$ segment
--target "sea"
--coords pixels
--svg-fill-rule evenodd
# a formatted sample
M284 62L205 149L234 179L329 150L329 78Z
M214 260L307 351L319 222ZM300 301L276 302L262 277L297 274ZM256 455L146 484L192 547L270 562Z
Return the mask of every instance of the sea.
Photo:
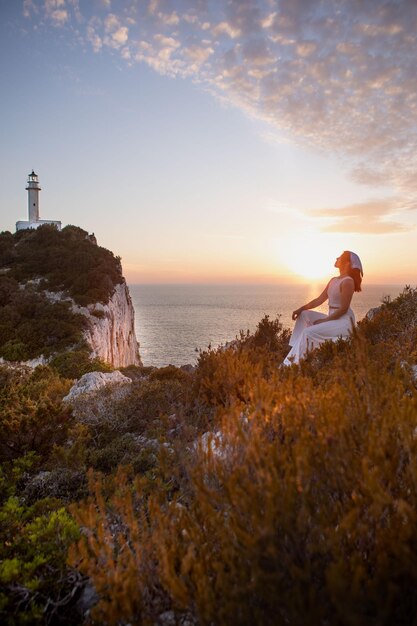
M135 311L135 325L143 365L161 367L171 364L177 366L188 364L196 364L200 350L219 346L231 341L243 331L254 331L262 318L268 314L272 320L279 316L283 326L290 328L294 325L291 319L292 311L319 295L323 286L293 284L277 285L223 285L171 284L167 285L131 284L129 288ZM386 297L395 298L403 289L404 285L363 285L363 291L353 295L352 305L357 321L363 318L371 308L379 306ZM316 310L327 311L325 305Z

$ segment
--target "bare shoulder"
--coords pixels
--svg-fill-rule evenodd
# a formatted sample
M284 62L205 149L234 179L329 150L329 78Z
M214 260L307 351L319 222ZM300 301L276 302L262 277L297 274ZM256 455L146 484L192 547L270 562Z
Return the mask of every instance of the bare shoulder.
M340 284L340 288L341 290L344 289L350 290L353 288L354 290L355 283L354 285L354 280L351 276L347 276L343 278Z

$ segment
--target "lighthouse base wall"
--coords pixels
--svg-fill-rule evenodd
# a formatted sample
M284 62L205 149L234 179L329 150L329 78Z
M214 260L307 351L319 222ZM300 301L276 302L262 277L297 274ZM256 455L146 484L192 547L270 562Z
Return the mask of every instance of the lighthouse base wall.
M60 231L62 227L62 223L60 221L46 220L39 220L35 221L20 221L16 222L16 231L27 229L36 229L40 226L45 224L54 225Z

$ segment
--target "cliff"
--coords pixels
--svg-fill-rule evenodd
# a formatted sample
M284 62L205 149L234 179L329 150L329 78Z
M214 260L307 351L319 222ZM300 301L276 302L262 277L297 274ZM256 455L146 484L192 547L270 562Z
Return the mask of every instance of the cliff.
M97 245L96 240L79 227L69 226L60 231L46 224L35 231L20 231L14 234L0 232L0 357L7 361L34 362L41 360L59 364L67 373L68 377L77 377L93 366L100 366L99 360L117 368L132 365L141 365L139 350L134 328L134 311L128 288L122 273L120 259L108 250ZM82 367L74 369L74 365L82 362ZM69 375L69 371L77 371L77 375ZM68 370L70 360L72 364Z
M139 345L135 335L134 322L134 310L127 285L123 282L117 285L113 294L107 304L97 303L84 308L73 304L73 311L84 315L88 322L87 327L84 331L84 337L92 351L92 356L100 359L117 368L132 365L142 365L139 353Z

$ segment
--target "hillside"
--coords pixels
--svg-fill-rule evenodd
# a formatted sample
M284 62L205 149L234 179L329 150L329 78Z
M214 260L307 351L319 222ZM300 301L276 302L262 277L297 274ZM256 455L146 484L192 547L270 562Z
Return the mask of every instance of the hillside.
M8 361L25 361L42 357L46 359L60 356L59 363L63 360L62 354L67 354L67 360L74 360L74 353L78 354L77 361L84 363L78 374L83 374L90 355L96 359L93 370L98 368L98 358L114 366L140 363L137 344L133 327L133 310L123 276L120 260L109 251L97 245L94 237L76 226L67 226L61 232L48 224L34 230L25 230L12 234L8 232L0 233L0 357ZM111 343L118 333L118 345L128 344L126 358L118 358ZM122 307L128 320L121 319L118 310ZM106 324L105 317L114 319ZM111 303L117 293L117 303Z
M48 366L32 371L0 368L0 409L2 436L0 447L0 617L3 624L57 624L267 626L294 624L345 626L409 625L417 618L417 379L417 289L406 288L396 300L384 303L372 320L364 320L350 340L323 345L299 365L279 367L288 348L288 333L278 320L262 319L254 335L242 334L231 347L201 352L195 371L178 368L125 368L119 383L63 401L73 383Z

